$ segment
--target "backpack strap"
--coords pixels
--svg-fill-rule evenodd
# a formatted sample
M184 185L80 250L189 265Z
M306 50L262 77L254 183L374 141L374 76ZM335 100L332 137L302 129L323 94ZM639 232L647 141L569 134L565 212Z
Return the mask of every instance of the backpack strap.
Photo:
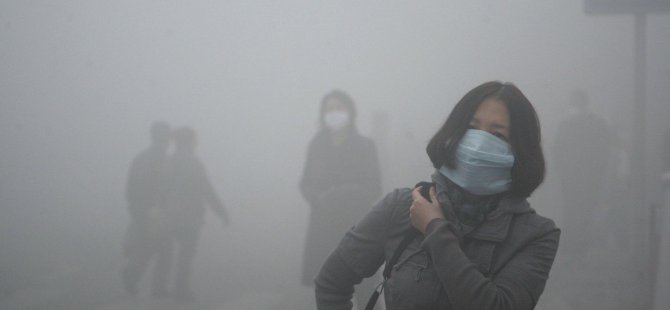
M392 257L386 264L383 273L383 277L385 281L390 278L393 266L396 264L400 256L404 251L412 240L416 237L420 235L419 231L411 227L405 234L402 240L394 252Z
M420 235L420 232L413 227L410 227L405 233L403 238L394 252L390 260L386 262L383 272L383 280L376 288L369 300L364 310L373 310L379 296L382 292L386 281L390 278L393 267L397 262L400 256L414 238ZM431 202L428 192L433 183L427 182L420 182L414 187L421 187L422 196Z
M382 282L378 285L373 293L370 298L364 310L373 310L379 296L382 292L384 287L384 283L390 278L393 267L397 262L400 256L404 251L412 240L416 237L420 235L419 231L418 231L412 227L405 234L403 238L398 246L394 252L391 258L385 265L383 273L383 278Z

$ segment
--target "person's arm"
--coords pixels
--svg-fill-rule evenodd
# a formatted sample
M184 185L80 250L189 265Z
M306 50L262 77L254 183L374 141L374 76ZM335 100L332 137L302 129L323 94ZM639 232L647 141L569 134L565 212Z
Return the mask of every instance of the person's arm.
M355 226L347 232L335 251L328 257L315 280L315 293L318 310L340 310L352 308L352 297L354 285L360 283L363 278L372 276L379 268L384 261L384 245L389 229L393 222L393 213L398 203L399 191L397 190L388 195L374 206L372 210Z
M302 195L312 208L317 204L319 198L323 193L323 189L319 187L320 181L316 171L316 166L320 156L317 153L317 140L312 140L309 144L302 176L299 185L300 190Z
M230 220L226 211L226 209L222 201L216 192L209 179L208 175L204 167L201 163L199 164L200 176L204 192L204 196L205 202L209 205L212 210L221 220L224 224L228 224Z
M560 231L550 222L545 223L544 233L532 241L515 255L505 266L501 271L492 278L485 277L467 257L461 249L457 238L452 231L445 219L436 219L428 225L422 246L428 253L435 266L437 274L452 304L458 309L533 309L537 302L543 290L557 250Z
M227 224L231 221L226 211L225 206L220 198L214 189L208 181L208 189L206 193L206 201L211 208L219 217L224 224Z
M438 277L455 309L533 309L542 293L557 251L560 231L551 220L547 220L539 227L534 227L528 231L538 232L537 237L520 250L493 278L486 278L462 251L459 240L449 219L437 214L440 207L435 203L429 203L418 194L413 192L414 204L410 210L413 224L426 236L421 245L428 253L435 267ZM437 200L434 189L430 189L433 202Z
M349 310L353 308L352 298L354 290L354 286L362 281L363 277L356 273L351 266L350 267L337 250L331 254L324 263L315 281L315 296L318 310Z

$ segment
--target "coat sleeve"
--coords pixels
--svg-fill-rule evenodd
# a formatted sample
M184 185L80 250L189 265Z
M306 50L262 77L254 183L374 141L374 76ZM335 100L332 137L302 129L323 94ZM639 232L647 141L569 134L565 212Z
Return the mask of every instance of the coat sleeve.
M461 249L458 239L452 231L451 225L445 219L437 219L429 223L422 246L429 254L435 266L437 274L449 298L455 309L533 309L543 290L551 267L557 251L560 231L550 220L544 222L537 237L520 250L505 266L501 271L491 278L485 277L467 257Z
M354 289L354 285L360 283L362 279L374 275L384 261L384 246L390 226L393 220L393 213L397 203L398 191L394 191L378 202L368 214L355 226L346 233L336 249L327 259L315 280L315 290L317 309L322 310L340 310L352 308L352 296Z
M318 145L317 140L312 140L309 144L302 176L299 185L300 190L302 195L312 208L317 202L319 196L323 193L323 189L320 188L318 174L316 170L320 157L317 151Z
M221 217L227 217L226 213L225 206L212 184L206 169L202 163L198 161L198 176L202 189L202 193L206 202L215 213Z

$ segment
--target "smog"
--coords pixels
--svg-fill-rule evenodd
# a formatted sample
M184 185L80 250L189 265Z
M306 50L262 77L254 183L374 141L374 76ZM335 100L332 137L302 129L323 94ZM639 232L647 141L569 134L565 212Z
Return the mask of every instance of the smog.
M670 302L665 293L670 287L670 122L670 17L667 11L632 13L596 13L586 10L584 1L434 1L418 2L304 1L17 1L0 1L0 304L1 309L233 309L315 309L312 280L324 257L310 258L310 238L320 236L326 252L388 192L429 180L435 171L425 148L464 93L485 81L508 81L521 88L535 108L540 120L547 178L528 200L536 212L555 221L562 231L558 252L537 309L665 309ZM321 225L314 222L306 177L311 144L324 129L322 101L331 91L341 91L351 98L357 114L348 116L360 138L372 144L378 182L362 191L372 197L359 201L357 216L344 220L344 228L325 229L339 217L332 212ZM169 216L144 205L180 204L194 206L179 216L179 237L158 246L136 235L161 236ZM382 278L377 274L361 286L361 295L367 297ZM342 162L343 168L369 154L362 151ZM311 272L306 274L309 259L318 260ZM369 172L354 168L357 177ZM362 298L354 302L362 310Z

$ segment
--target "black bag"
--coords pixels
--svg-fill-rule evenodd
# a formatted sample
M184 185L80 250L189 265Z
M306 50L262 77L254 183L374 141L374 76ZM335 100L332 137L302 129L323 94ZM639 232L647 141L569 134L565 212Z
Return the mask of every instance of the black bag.
M376 288L370 297L365 309L366 310L373 310L374 307L379 297L383 290L385 282L390 278L392 269L402 253L413 239L422 234L413 227L411 227L404 235L402 240L394 252L390 260L386 262L383 272L383 280ZM430 187L432 187L434 183L426 182L420 182L414 187L421 187L421 193L423 197L429 201L431 201L429 194Z

